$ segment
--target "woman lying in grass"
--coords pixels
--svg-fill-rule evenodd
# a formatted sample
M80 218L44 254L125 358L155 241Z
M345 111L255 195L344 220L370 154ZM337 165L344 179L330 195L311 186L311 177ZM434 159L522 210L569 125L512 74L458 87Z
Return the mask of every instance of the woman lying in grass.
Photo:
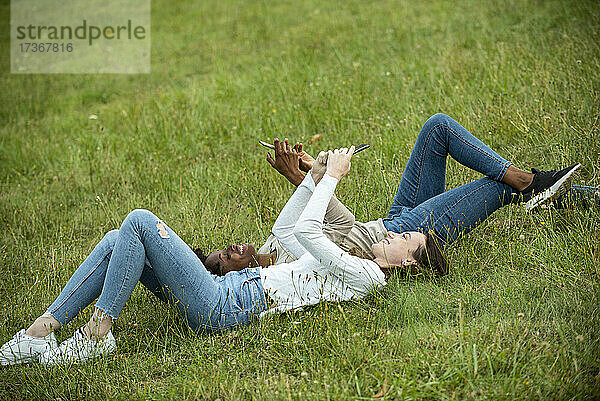
M515 168L470 134L447 116L437 115L428 121L420 134L401 181L399 190L389 215L383 222L387 230L383 239L373 244L370 257L362 258L348 254L323 234L323 218L338 182L349 170L353 147L320 154L313 166L281 212L273 227L273 233L284 248L298 260L274 266L258 267L255 250L249 246L233 246L216 256L220 263L246 257L245 264L253 266L218 277L210 273L187 245L167 226L148 210L135 210L128 215L120 229L109 232L76 271L54 303L26 330L21 330L1 348L0 362L4 365L36 361L49 365L83 361L115 351L116 344L110 330L138 281L159 297L174 306L192 330L197 332L228 329L247 324L257 317L268 312L281 312L325 301L339 301L363 297L386 283L390 274L398 269L433 269L442 274L448 269L438 244L452 240L501 206L515 201L517 195L534 200L543 194L547 200L567 188L568 179L579 164L559 172L539 172L534 175ZM461 162L489 176L444 193L446 156L448 152ZM97 298L95 310L89 322L58 347L52 331L65 325ZM294 153L286 141L279 146L282 151Z
M48 365L83 361L115 351L116 345L110 330L138 282L175 307L193 331L209 331L226 329L248 324L255 318L267 312L280 312L324 301L339 301L362 297L386 282L386 272L403 263L420 234L397 236L392 235L374 247L375 261L363 259L345 253L322 234L322 223L327 205L340 179L349 171L353 148L321 153L313 168L284 207L273 228L278 238L298 259L292 263L266 268L248 268L219 278L209 273L187 244L150 211L136 209L128 215L119 230L110 231L76 271L46 314L37 319L31 327L18 333L2 347L1 360L3 365L35 361ZM76 331L73 337L58 346L52 331L66 324L97 298L94 314L88 324Z
M356 220L350 211L333 196L327 209L324 227L325 235L344 250L373 260L372 246L381 241L390 233L410 233L417 241L416 250L405 263L415 268L430 268L438 275L447 274L448 267L438 247L455 241L500 208L511 203L523 202L528 211L550 200L558 208L580 204L587 207L593 202L600 204L598 188L575 186L568 191L571 175L581 166L577 164L560 171L534 171L529 173L517 168L495 152L447 115L437 113L425 123L420 132L404 172L388 217L363 223ZM210 253L207 257L197 250L207 269L218 275L248 267L266 266L294 261L294 255L284 247L273 234L257 251L252 245L231 245L226 249ZM312 158L303 152L300 143L291 151L288 145L275 139L275 157L267 157L270 164L296 187L304 178L304 172L311 168ZM446 162L448 154L464 165L487 176L445 192Z

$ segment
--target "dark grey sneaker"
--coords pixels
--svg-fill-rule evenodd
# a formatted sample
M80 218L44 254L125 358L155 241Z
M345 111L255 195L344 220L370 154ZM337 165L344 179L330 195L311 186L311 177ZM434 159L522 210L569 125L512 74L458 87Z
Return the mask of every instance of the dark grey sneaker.
M571 182L574 174L581 166L580 162L561 170L541 171L533 168L531 172L535 174L531 185L522 191L520 193L526 211L529 211L542 204L552 200L562 195L571 187Z

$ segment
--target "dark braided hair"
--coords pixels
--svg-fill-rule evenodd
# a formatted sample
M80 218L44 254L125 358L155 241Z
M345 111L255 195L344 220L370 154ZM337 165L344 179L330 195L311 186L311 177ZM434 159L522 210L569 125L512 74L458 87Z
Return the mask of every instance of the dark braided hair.
M197 248L193 249L193 251L200 260L206 269L211 273L216 275L220 275L221 271L218 261L217 263L212 265L208 265L206 262L208 255L205 255L203 251L199 248Z

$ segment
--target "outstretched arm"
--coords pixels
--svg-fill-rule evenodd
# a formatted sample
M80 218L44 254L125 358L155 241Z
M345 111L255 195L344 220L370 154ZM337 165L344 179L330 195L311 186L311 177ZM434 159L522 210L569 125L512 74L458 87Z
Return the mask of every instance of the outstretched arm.
M315 186L312 174L308 174L303 179L280 213L273 227L272 231L284 248L290 252L297 258L298 258L307 251L298 242L293 233L298 218L304 209L314 190ZM275 147L275 152L276 156L287 153L292 156L287 160L293 160L293 156L297 156L297 152L291 148L287 140L282 143L276 140ZM318 162L315 166L317 168Z
M312 177L309 173L301 183L281 211L273 227L272 232L277 238L285 249L292 253L296 258L300 258L306 251L302 245L300 245L293 233L297 220L311 197L315 187Z
M290 181L293 185L298 186L304 180L305 175L301 170L308 171L313 167L315 160L307 153L303 151L302 144L298 142L292 148L287 139L282 142L276 137L274 140L274 156L267 152L267 160L271 166ZM325 225L324 229L328 236L337 242L341 242L348 234L354 225L355 217L334 195L329 202L327 208L324 221ZM324 172L326 165L316 166ZM326 156L324 160L326 163Z
M350 255L325 236L322 230L326 204L333 194L340 179L348 172L353 148L345 152L329 153L327 172L321 180L314 179L319 182L312 196L298 220L294 229L294 234L299 243L323 266L327 267L334 274L343 279L348 284L361 291L365 290L374 284L380 284L384 282L384 274L375 264Z
M305 180L317 185L318 191L305 201L303 208L298 214L292 228L293 234L299 244L305 248L318 260L323 261L321 252L323 247L330 249L335 253L340 249L323 235L323 223L326 209L324 205L328 204L340 179L349 171L352 154L354 147L349 149L344 149L320 153L311 171ZM310 244L311 240L315 240L315 244ZM306 209L306 202L310 207Z

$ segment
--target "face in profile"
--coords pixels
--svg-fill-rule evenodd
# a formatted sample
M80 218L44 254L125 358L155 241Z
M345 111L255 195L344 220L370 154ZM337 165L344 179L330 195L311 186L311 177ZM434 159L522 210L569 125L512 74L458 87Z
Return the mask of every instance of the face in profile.
M224 275L231 271L238 271L250 267L254 267L258 265L257 260L257 254L256 250L252 244L245 244L239 245L231 244L227 249L223 250L215 251L209 254L205 262L207 269L218 275Z
M420 246L425 246L426 236L420 232L412 231L399 234L388 231L387 236L381 241L372 246L372 251L376 259L374 260L381 266L401 266L408 267L417 264L412 253Z

